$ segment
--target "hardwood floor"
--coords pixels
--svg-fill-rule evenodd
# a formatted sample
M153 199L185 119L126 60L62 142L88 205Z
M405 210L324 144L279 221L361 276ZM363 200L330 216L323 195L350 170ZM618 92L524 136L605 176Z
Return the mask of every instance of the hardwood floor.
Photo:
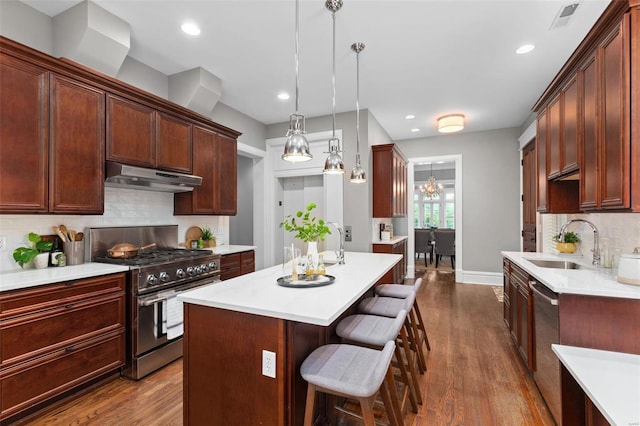
M427 325L432 349L427 355L428 371L420 378L424 401L417 414L409 413L405 418L406 424L415 426L440 425L554 425L553 421L535 385L517 354L502 319L502 307L491 286L455 284L453 272L427 271L424 276L425 281L419 295L419 303ZM122 379L117 380L45 415L29 425L182 425L182 360L179 360L138 382ZM344 425L357 424L350 421L343 421Z

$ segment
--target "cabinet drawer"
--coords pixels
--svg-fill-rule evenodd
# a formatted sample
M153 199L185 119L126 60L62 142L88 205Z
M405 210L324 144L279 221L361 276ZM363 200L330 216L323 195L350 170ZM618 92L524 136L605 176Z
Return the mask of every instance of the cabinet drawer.
M236 268L240 267L241 263L241 253L237 253L231 254L221 256L220 264L221 270L227 269Z
M254 264L254 251L247 251L241 253L241 262L244 268L245 265Z
M125 289L125 274L110 275L87 279L71 281L43 286L25 290L18 290L0 294L0 319L21 315L53 308L57 306L73 303L95 297L111 294L124 293Z
M10 319L2 321L0 328L2 335L0 343L0 367L6 367L26 360L35 356L43 355L48 352L66 348L88 338L93 338L106 332L120 329L125 326L125 299L123 295L119 297L106 297L62 305L52 309Z
M0 370L0 418L4 419L28 408L32 407L94 378L114 370L124 365L125 339L124 329L106 335L106 336L62 349L28 363L21 364L13 368Z

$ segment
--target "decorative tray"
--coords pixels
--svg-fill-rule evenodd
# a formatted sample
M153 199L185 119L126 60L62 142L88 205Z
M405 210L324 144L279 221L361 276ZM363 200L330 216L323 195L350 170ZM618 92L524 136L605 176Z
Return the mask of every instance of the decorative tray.
M284 287L301 288L306 288L323 286L331 284L335 281L335 277L330 275L313 275L309 277L305 276L301 276L298 280L293 281L290 274L277 279L277 284Z

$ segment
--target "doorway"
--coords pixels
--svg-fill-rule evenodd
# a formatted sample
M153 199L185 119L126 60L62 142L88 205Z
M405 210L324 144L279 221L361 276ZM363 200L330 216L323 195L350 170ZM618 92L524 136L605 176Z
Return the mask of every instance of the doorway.
M455 205L454 224L456 230L455 245L455 254L456 258L455 267L455 276L456 282L462 282L463 268L463 250L462 195L463 182L462 175L462 154L453 154L455 155L413 157L408 159L408 187L412 192L416 185L416 167L420 164L431 163L435 164L439 162L452 162L454 165L454 188L453 192ZM415 209L415 196L408 196L407 217L408 253L408 277L415 277L415 230L416 217L418 213Z

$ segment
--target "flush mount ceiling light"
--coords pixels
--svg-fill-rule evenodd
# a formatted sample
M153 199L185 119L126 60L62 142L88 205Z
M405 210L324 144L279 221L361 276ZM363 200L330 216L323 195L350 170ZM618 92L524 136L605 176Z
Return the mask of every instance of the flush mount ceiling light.
M201 31L197 24L193 22L186 22L182 24L181 28L183 32L189 35L195 36L199 35Z
M359 96L359 54L366 46L362 43L355 43L351 45L351 49L356 53L357 74L356 89L356 145L357 143L356 163L351 173L350 181L353 183L363 183L367 181L367 177L365 171L361 166L361 162L359 148L359 125L360 119Z
M464 115L460 114L450 114L438 118L438 131L442 133L447 133L458 132L464 128Z
M329 154L325 162L323 172L326 174L344 174L344 164L341 156L340 155L340 142L335 133L335 127L336 91L335 72L336 68L335 53L335 12L339 10L342 6L342 0L327 0L325 3L326 8L332 12L333 32L333 47L332 45L333 59L332 84L333 88L332 121L332 138L329 139Z
M536 47L532 44L526 44L517 48L516 51L517 54L525 54L531 52Z
M286 135L287 138L281 159L292 162L300 162L307 161L312 159L308 142L304 135L305 131L305 119L304 115L299 113L299 75L298 71L299 65L299 1L295 1L295 11L296 15L295 20L295 73L296 77L295 90L295 113L290 115L290 125Z

